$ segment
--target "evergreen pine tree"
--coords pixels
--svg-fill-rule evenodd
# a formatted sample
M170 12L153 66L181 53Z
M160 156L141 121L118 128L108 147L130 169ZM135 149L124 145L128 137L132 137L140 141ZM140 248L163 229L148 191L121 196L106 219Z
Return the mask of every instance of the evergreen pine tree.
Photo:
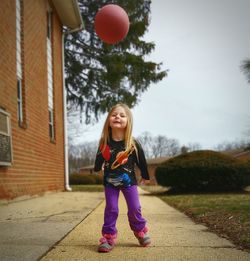
M105 5L111 3L111 1L99 0L93 1L83 0L79 0L79 4L83 20L86 28L80 32L66 35L65 40L65 62L66 80L67 98L68 110L75 110L77 107L85 116L85 122L88 123L98 119L99 116L109 110L111 106L118 102L123 102L132 107L138 103L140 95L149 88L151 83L155 83L161 80L167 75L167 71L161 70L162 64L150 61L146 61L145 57L153 51L155 46L153 42L147 42L142 39L149 25L150 19L150 1L146 0L122 0L112 1L113 4L117 4L123 8L128 14L130 22L130 28L127 36L123 41L115 45L109 45L102 42L98 37L94 31L94 19L98 10Z

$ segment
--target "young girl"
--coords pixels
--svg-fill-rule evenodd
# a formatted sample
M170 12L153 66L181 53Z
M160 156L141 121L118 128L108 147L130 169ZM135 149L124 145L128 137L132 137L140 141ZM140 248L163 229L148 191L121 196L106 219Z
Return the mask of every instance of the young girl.
M104 167L104 181L106 205L104 216L104 223L102 229L102 233L103 237L100 239L99 252L108 252L113 249L117 235L116 223L118 215L118 200L120 189L122 192L126 201L128 209L128 218L130 227L141 246L148 246L151 242L147 232L146 221L141 214L141 208L137 188L137 183L134 170L134 166L136 163L141 172L142 179L140 184L144 184L148 182L149 178L145 156L140 144L134 140L132 136L132 113L126 104L116 104L110 111L106 119L103 129L95 161L94 171L100 171Z

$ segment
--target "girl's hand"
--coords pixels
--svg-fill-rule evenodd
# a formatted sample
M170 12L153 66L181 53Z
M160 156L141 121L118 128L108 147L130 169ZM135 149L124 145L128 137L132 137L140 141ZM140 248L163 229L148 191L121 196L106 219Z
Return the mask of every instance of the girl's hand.
M147 180L142 178L140 181L140 185L146 185L150 183L150 180Z

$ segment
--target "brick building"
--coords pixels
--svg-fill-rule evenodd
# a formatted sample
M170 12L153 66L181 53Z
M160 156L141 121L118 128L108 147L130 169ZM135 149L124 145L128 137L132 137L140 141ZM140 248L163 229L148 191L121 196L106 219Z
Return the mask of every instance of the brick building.
M63 62L64 58L63 53L63 26L69 32L82 29L82 21L77 0L0 0L0 49L1 53L0 60L0 199L10 199L26 195L34 195L49 191L64 190L68 185L67 160L67 149L65 121L65 104Z

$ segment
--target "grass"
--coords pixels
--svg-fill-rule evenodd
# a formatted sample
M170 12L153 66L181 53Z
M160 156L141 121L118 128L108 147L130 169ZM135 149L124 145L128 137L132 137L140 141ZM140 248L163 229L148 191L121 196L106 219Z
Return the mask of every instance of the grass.
M177 195L168 195L164 194L158 195L161 199L170 205L186 214L196 222L205 224L210 230L232 241L236 246L249 252L250 252L250 194L246 193L240 194L199 194Z
M103 186L104 185L71 185L72 191L75 192L102 192L104 191Z

